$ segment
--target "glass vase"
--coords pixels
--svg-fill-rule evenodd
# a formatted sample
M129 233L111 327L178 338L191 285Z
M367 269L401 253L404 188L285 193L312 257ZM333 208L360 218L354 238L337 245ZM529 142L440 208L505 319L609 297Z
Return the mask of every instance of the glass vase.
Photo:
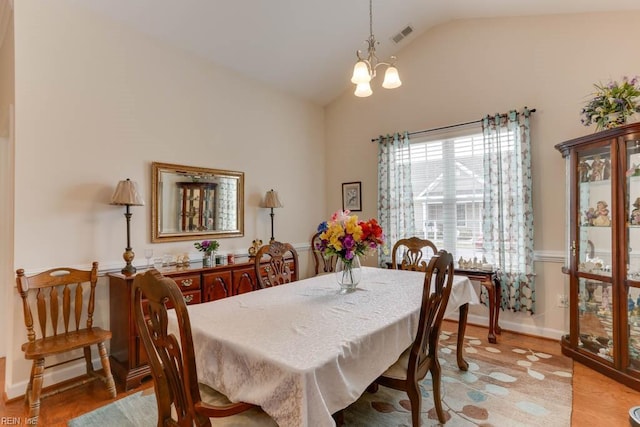
M361 279L362 273L361 263L359 257L355 256L352 260L343 260L338 258L335 269L337 281L340 287L340 293L345 294L355 291L356 288Z
M203 259L202 266L205 267L211 267L212 265L212 253L203 253Z

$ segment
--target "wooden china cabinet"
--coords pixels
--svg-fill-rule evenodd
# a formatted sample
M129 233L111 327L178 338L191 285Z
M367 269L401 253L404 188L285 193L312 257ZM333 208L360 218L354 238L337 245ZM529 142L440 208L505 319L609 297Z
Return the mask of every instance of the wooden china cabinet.
M215 195L217 184L205 182L176 182L180 195L180 220L179 229L181 232L188 231L198 231L213 230L214 225L213 220L216 210Z
M568 275L570 287L570 332L560 340L564 354L636 390L640 390L640 124L630 124L571 140L555 145L567 162L568 262L563 271Z

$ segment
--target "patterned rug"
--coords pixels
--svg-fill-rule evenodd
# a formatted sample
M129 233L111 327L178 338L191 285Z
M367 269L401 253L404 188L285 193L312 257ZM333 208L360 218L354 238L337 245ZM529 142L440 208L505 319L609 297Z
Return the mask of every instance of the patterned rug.
M439 356L442 369L442 397L447 427L472 426L491 427L540 426L567 427L571 425L572 391L572 360L566 357L554 356L524 347L513 347L503 344L487 344L486 340L469 336L465 336L465 360L470 364L467 372L458 370L455 354L457 334L443 330L440 341ZM373 394L365 392L363 396L345 411L345 425L350 427L363 426L381 426L398 427L411 426L410 406L406 394L380 386L378 392ZM422 381L422 426L440 426L434 409L430 374Z
M465 359L469 364L469 370L465 372L458 370L456 362L456 333L443 330L440 343L440 360L443 372L442 385L443 408L447 419L446 427L474 426L487 427L545 426L562 427L571 425L572 385L572 363L569 358L549 355L529 348L511 346L504 344L487 344L484 339L469 336L465 336ZM377 393L365 392L360 399L344 411L344 427L400 427L411 426L410 406L406 394L380 386ZM156 425L156 409L153 388L132 395L70 421L67 426L73 427L96 426L143 427ZM430 375L422 382L422 427L439 425L433 404Z

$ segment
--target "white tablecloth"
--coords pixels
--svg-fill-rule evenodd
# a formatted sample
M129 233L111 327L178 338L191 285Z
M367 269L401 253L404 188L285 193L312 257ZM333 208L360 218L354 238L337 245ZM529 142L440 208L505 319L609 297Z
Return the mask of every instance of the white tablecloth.
M199 380L226 395L233 401L243 401L259 405L282 427L335 426L332 414L356 401L369 384L389 367L412 342L416 333L424 273L364 267L361 281L356 292L339 295L335 275L328 274L207 303L188 306ZM449 315L464 303L478 303L478 298L467 277L456 276L447 311Z

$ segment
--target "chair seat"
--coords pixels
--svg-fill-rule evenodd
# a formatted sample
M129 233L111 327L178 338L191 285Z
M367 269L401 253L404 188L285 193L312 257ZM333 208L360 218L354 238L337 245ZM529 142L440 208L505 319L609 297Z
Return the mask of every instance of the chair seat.
M406 380L407 378L408 365L411 348L411 345L399 356L398 360L385 371L381 376L394 379Z
M238 414L230 416L218 418L212 418L214 426L220 426L234 427L236 426L277 427L277 424L271 417L258 407L256 407ZM203 403L219 406L226 405L231 403L225 395L211 388L204 384L199 383L200 392Z
M43 339L38 339L32 342L27 342L22 345L22 349L25 353L25 359L37 359L51 355L85 347L99 343L111 339L112 333L97 327L87 329L83 329L55 336L49 336Z

